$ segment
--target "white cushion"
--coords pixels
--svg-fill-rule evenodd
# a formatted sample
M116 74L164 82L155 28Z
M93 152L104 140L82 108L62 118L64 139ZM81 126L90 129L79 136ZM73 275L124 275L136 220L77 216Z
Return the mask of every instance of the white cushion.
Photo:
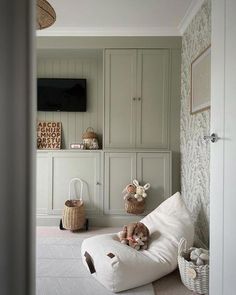
M92 275L108 289L114 292L117 292L140 286L151 282L173 271L177 266L177 254L179 241L183 236L187 241L189 247L193 245L194 229L189 213L179 193L177 193L165 201L156 209L141 220L149 229L151 235L148 250L138 251L126 245L120 243L117 234L113 234L101 235L89 238L83 241L81 249L81 253L84 264L87 266L84 255L86 251L91 255L96 272ZM110 253L116 255L112 258L106 255Z

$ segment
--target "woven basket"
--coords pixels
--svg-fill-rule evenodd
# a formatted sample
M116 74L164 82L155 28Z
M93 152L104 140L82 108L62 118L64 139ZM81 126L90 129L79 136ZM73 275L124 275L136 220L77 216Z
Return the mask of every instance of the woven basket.
M137 199L133 197L132 198L126 199L125 202L125 209L127 213L134 214L138 215L143 213L145 210L145 199L144 199L141 201L137 201Z
M192 291L193 291L200 294L209 294L209 266L208 264L199 266L195 265L194 263L190 261L190 255L191 251L196 248L192 248L188 250L186 248L186 241L183 237L180 241L178 249L178 264L182 281L185 286Z
M92 127L88 127L84 133L83 132L82 139L90 139L97 138L97 135L94 131Z
M82 136L83 142L85 149L98 149L98 144L97 135L94 131L92 127L88 127L85 132L84 132Z
M65 203L62 220L62 224L64 228L72 231L76 231L82 228L85 224L85 211L84 204L82 199L83 193L83 182L81 179L77 178L72 178L69 184L69 199ZM78 200L71 200L71 184L75 181L79 181L81 190L80 193L80 199Z
M37 0L37 29L42 29L50 27L56 20L56 15L55 11L51 5L45 0Z

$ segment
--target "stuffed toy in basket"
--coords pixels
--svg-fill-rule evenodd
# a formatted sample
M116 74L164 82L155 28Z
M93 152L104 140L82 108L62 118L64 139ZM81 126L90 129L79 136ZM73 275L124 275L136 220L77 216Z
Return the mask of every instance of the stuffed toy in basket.
M85 211L83 199L83 181L79 178L74 178L70 180L69 187L69 199L65 202L62 219L60 222L60 229L67 229L73 231L77 231L82 228L85 227L87 231L88 229L88 219L85 218ZM80 199L71 199L71 185L76 181L80 182Z

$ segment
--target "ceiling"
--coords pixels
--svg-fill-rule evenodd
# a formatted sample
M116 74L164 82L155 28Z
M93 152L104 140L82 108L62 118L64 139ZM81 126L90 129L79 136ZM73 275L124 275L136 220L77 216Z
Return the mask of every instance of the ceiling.
M37 32L37 36L177 36L182 35L187 26L203 2L203 0L47 0L55 9L57 15L57 19L55 24L49 28Z

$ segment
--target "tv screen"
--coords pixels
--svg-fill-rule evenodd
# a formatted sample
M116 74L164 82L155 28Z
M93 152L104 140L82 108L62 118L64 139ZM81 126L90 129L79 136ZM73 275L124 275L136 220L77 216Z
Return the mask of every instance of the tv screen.
M39 78L37 88L37 99L38 111L56 111L79 112L86 112L86 79L72 79L50 78Z

